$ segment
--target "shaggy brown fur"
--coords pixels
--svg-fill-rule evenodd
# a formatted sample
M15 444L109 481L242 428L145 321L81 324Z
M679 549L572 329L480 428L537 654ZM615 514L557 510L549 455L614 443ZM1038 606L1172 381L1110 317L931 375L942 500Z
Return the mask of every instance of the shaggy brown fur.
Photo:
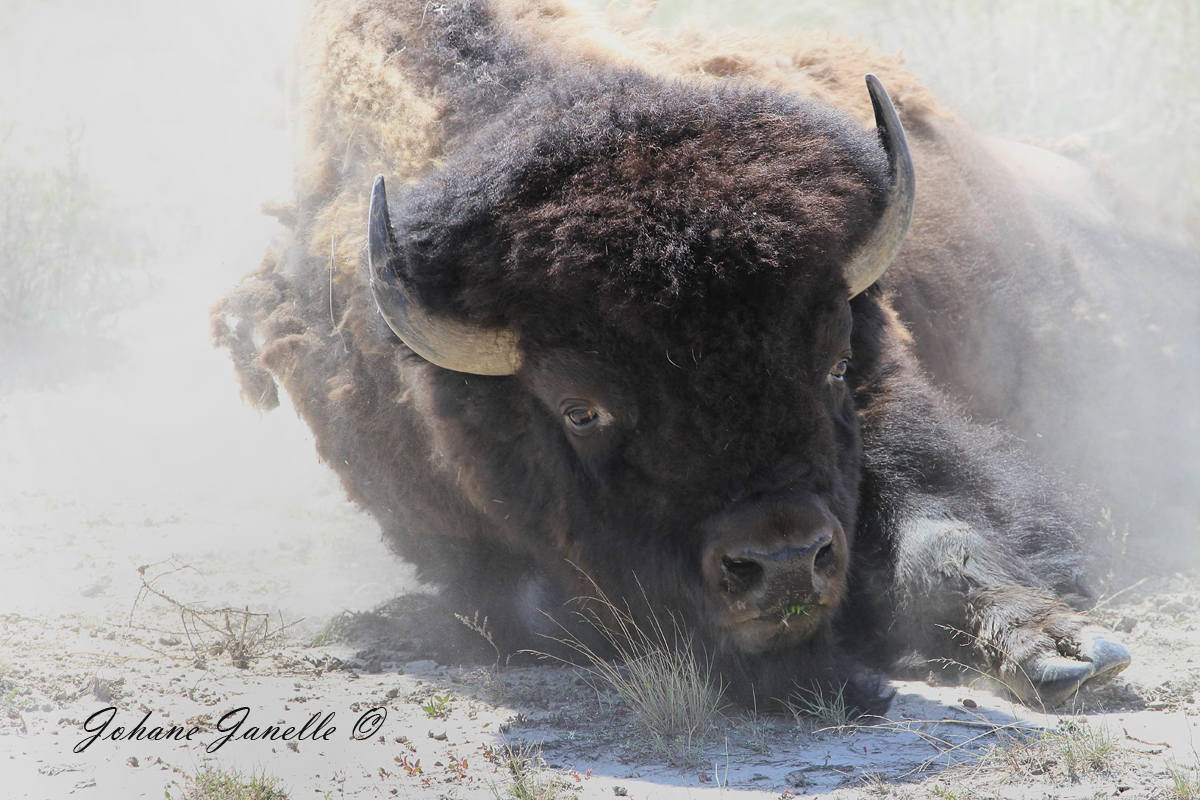
M692 629L736 691L781 699L794 691L840 691L861 711L880 711L889 698L871 669L927 668L932 658L979 664L1007 677L1088 651L1076 606L1086 601L1082 517L1058 485L1032 468L1012 438L968 420L961 408L1032 435L1053 424L1059 458L1099 453L1063 392L1086 391L1120 359L1094 337L1121 279L1088 237L1117 204L1093 172L1038 186L1023 170L1041 155L981 141L953 121L896 59L831 34L658 36L554 0L458 0L437 5L403 0L327 0L311 7L297 53L295 206L275 210L293 231L213 312L215 340L230 350L249 401L273 408L282 383L352 497L380 520L386 540L461 611L488 613L506 644L544 646L545 616L592 589L671 613ZM368 195L374 174L387 175L399 248L391 263L430 309L518 333L524 365L516 376L492 378L450 372L426 363L398 340L379 317L364 265ZM730 611L711 577L725 540L746 526L749 547L804 526L829 533L828 599L786 626L791 601L745 624L721 622ZM847 304L842 265L877 219L889 169L868 126L864 73L878 74L895 101L911 143L918 176L918 206L907 245L880 283ZM585 439L564 430L563 402L580 396L604 413L605 427ZM1130 223L1113 252L1128 252L1148 240L1148 227ZM1029 680L1055 698L1077 686L1050 673ZM1131 395L1117 391L1096 419L1124 416ZM1064 210L1063 200L1091 181L1090 200ZM1163 247L1161 260L1180 264L1195 256ZM1177 389L1197 401L1195 381Z

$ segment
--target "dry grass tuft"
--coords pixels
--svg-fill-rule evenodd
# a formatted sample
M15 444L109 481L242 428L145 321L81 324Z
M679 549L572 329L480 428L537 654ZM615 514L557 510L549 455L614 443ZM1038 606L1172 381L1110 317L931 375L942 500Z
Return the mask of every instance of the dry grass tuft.
M609 661L570 633L558 641L581 657L587 671L613 690L626 705L634 711L654 750L676 765L693 767L700 762L701 748L706 737L712 730L722 704L723 688L712 673L711 665L696 654L693 640L673 616L666 627L653 615L643 627L627 608L620 608L594 585L599 609L591 608L580 614L588 624L595 628L619 656L617 664Z
M501 667L501 652L494 640L491 632L488 627L489 618L485 616L481 619L480 612L476 611L471 619L460 613L455 613L454 617L467 628L477 634L490 645L495 652L496 658L493 670L498 672Z
M253 774L248 777L237 771L229 771L207 765L195 775L188 778L188 786L179 800L288 800L288 795L279 788L279 779L266 776L265 773ZM173 800L169 790L165 792L167 800Z
M1059 775L1077 782L1084 774L1109 772L1116 765L1123 753L1119 737L1103 725L1092 726L1084 718L1062 721L1056 730L1043 733L1022 729L999 730L1000 743L995 745L982 756L981 763L1003 765L1014 773L1031 776Z
M492 787L496 800L555 800L561 796L566 786L551 772L547 770L539 747L525 743L506 746L502 752L502 759L512 778L504 787Z
M1200 800L1200 766L1194 765L1189 768L1180 765L1173 761L1167 764L1167 773L1171 781L1171 792L1169 796L1178 800Z
M855 731L858 727L854 715L847 709L843 686L835 695L829 696L813 692L798 691L787 701L786 706L795 719L797 726L812 734L830 733L842 735Z

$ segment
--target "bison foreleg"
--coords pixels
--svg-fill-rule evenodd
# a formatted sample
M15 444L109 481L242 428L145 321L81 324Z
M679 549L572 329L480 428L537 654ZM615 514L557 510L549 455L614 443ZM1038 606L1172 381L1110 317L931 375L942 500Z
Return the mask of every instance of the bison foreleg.
M1061 594L1072 595L1071 586L1053 586L1036 552L1021 556L1008 552L996 535L959 520L920 518L904 526L899 536L895 577L899 612L892 625L909 655L901 660L950 663L968 671L981 669L1002 682L1014 694L1027 704L1051 706L1062 702L1087 681L1118 672L1130 663L1130 652L1107 631L1095 626L1087 617L1065 603Z
M978 624L977 641L989 668L1013 694L1029 705L1054 706L1064 701L1089 680L1117 673L1130 664L1131 653L1105 629L1089 624L1089 620L1054 597L1026 587L1015 586L975 590L970 594L968 605Z

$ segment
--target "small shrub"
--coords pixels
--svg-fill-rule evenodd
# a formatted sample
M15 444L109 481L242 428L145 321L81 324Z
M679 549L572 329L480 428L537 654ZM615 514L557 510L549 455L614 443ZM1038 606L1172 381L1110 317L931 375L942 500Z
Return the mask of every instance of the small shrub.
M941 800L966 800L966 795L960 792L953 790L947 786L943 786L939 784L935 784L930 791L935 797L941 798Z
M293 623L286 625L281 620L274 625L269 614L234 608L205 609L195 604L181 603L156 585L177 572L195 569L189 565L179 565L170 561L152 565L143 565L137 569L142 585L134 602L135 611L144 598L157 597L179 612L184 634L192 647L198 665L204 663L208 656L228 655L234 665L240 668L248 668L251 661L266 654L270 648L282 640L286 631ZM147 579L147 571L155 570L151 578Z
M449 715L450 707L450 702L452 697L449 693L439 696L436 695L432 697L424 704L421 707L429 718L443 718Z
M128 269L141 261L141 241L107 210L105 194L91 182L81 165L79 150L82 128L68 130L66 164L44 169L30 168L5 155L0 135L0 333L11 336L14 331L43 331L82 335L91 335L118 312L131 305L144 290L137 288Z

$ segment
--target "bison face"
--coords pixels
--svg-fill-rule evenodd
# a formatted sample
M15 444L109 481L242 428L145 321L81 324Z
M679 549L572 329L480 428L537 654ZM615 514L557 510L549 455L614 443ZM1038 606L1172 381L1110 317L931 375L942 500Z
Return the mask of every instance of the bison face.
M391 328L417 356L410 378L442 468L499 539L537 566L531 598L544 607L598 587L610 597L671 613L701 635L704 646L742 670L804 650L820 663L833 662L830 629L850 571L860 464L853 386L864 378L850 350L854 319L848 299L874 280L896 251L911 213L911 167L891 102L873 86L883 143L836 115L800 101L727 86L717 90L664 84L636 74L615 74L524 101L421 184L399 196L394 227L380 178L372 200L369 249L374 293ZM869 298L854 305L877 311Z
M829 629L845 589L851 559L860 465L860 443L852 396L858 373L848 367L851 312L841 292L830 292L794 323L764 301L756 337L720 335L696 341L696 351L659 349L654 342L615 332L606 349L555 347L540 355L526 353L519 373L506 377L472 376L421 364L415 397L433 437L442 468L491 524L495 536L520 554L530 568L523 580L538 589L523 593L523 619L537 634L562 635L549 617L563 601L601 591L644 612L670 613L698 634L707 653L752 658L786 653L802 646L830 648Z
M774 377L748 375L745 366L762 363L769 353L743 353L735 366L727 354L689 355L676 366L644 345L627 347L642 357L608 365L596 354L557 349L517 376L530 394L536 446L512 455L520 465L495 464L498 476L525 474L532 486L505 486L505 491L536 497L539 487L550 486L566 501L557 557L568 551L610 597L638 597L642 592L653 605L683 616L723 647L755 654L814 636L837 607L845 584L854 519L858 466L857 420L845 386L847 340L831 335L819 344L807 340L805 350L827 352L817 371L800 370L786 360L765 364ZM839 327L819 324L778 331L784 341L768 349L787 353L808 332ZM844 299L833 318L848 322ZM481 432L459 430L456 435L476 441Z

